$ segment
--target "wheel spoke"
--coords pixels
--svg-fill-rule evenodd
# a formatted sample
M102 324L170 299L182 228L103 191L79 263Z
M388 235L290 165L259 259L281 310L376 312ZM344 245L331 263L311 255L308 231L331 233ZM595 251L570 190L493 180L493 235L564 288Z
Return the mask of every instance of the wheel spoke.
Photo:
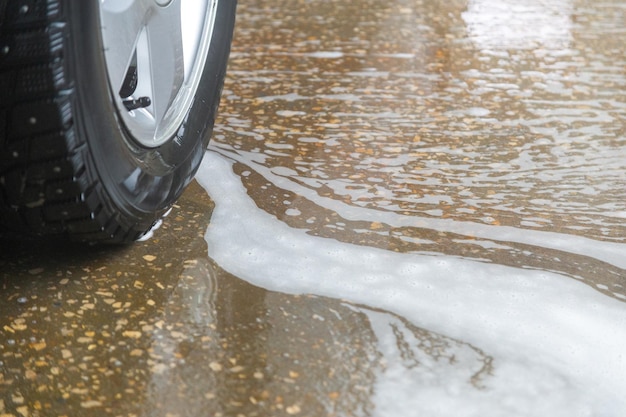
M148 0L102 0L103 41L111 85L116 93L122 85L130 62L133 57L137 40L141 32L149 20L154 9L154 1Z
M184 82L184 60L181 21L181 13L180 0L174 0L166 7L157 7L147 24L147 32L152 85L152 104L158 132L159 127L169 108Z

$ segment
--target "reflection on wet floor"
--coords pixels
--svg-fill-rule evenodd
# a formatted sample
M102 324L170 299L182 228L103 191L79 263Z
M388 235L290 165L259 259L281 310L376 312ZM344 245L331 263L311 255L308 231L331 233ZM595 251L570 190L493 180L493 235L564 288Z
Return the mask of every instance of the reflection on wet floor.
M235 50L227 95L234 107L221 112L227 123L219 130L218 147L236 151L236 160L254 164L244 179L265 211L284 212L283 220L325 236L353 241L368 240L402 251L427 251L488 260L509 265L560 271L588 282L611 295L622 296L621 268L600 257L586 257L587 250L561 251L562 244L546 245L543 235L532 241L510 242L504 230L487 233L482 225L509 226L519 230L555 232L609 242L621 242L625 232L624 116L626 104L614 93L624 87L624 50L614 37L624 32L619 21L624 12L622 4L603 5L599 10L565 1L552 5L531 1L515 6L483 1L445 3L425 2L414 8L391 3L359 4L304 4L306 11L278 7L272 20L254 20L240 25L237 42L255 46ZM285 190L273 186L279 176L299 185L298 192L311 190L314 195L374 211L395 214L393 222L376 224L376 233L361 233L366 225L353 223L333 210L323 216L294 215L307 198L285 199L285 208L278 204ZM321 16L334 15L318 33L301 30L303 14L321 25ZM334 35L335 19L343 19L342 28L353 32ZM258 164L269 183L259 187ZM265 10L263 5L243 8L253 14ZM527 245L541 242L541 252ZM619 256L620 247L608 249ZM579 247L591 243L581 239Z
M626 366L622 357L626 264L622 258L626 215L625 103L618 93L626 87L623 19L626 8L617 2L595 5L581 1L473 2L302 2L297 9L266 3L244 6L242 14L256 17L239 26L230 80L226 87L223 120L200 180L216 200L217 208L207 234L210 255L227 271L271 290L343 298L394 313L430 331L467 342L491 359L484 390L467 390L470 379L459 371L472 368L464 362L447 375L448 387L421 387L420 378L433 375L427 368L414 375L406 367L376 371L373 415L400 415L407 410L435 415L619 415L620 374ZM554 391L557 395L536 405L531 392ZM384 359L403 357L378 347ZM399 333L389 339L402 346ZM604 343L581 342L592 337Z
M626 91L626 7L622 2L457 0L451 1L278 1L241 2L231 63L214 140L198 178L211 197L194 184L151 240L123 249L3 242L0 248L0 415L18 416L279 416L621 416L624 408L626 264L623 256L626 231Z
M163 319L163 309L185 270L189 259L206 258L206 243L201 239L211 214L212 203L195 184L176 207L154 239L127 247L88 247L60 242L22 242L0 241L0 416L46 416L139 415L152 373L159 369L150 349L152 335ZM168 323L171 331L176 324Z
M380 359L365 316L351 309L340 301L311 296L293 296L265 291L228 275L214 266L205 265L185 276L169 301L164 316L164 328L172 324L184 326L185 334L175 338L169 330L158 331L155 340L163 358L177 358L181 365L171 366L167 361L152 378L146 415L152 415L153 410L167 410L174 415L182 409L188 415L274 415L282 413L316 415L355 413L360 415L371 406L373 372Z

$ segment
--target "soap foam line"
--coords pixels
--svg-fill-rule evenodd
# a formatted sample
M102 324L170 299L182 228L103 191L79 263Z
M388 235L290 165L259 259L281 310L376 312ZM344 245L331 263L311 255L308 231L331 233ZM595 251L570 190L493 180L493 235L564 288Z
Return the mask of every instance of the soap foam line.
M626 409L626 380L626 359L622 353L626 342L626 311L624 304L603 295L579 282L556 274L444 257L437 258L411 254L402 254L375 248L352 245L309 235L300 230L291 228L258 208L247 194L242 183L232 170L232 163L216 153L208 152L198 174L198 180L215 201L216 205L206 236L210 256L224 269L245 280L270 290L296 294L309 293L343 299L389 311L406 318L417 326L472 344L493 356L498 364L495 392L515 398L523 395L515 390L535 389L533 384L546 384L577 395L564 397L574 404L586 404L594 410L602 410L603 416L620 417L621 410ZM509 382L519 373L525 374L520 384L507 388ZM557 416L588 416L600 414L573 414L566 409ZM567 381L566 387L558 388L563 380ZM534 412L526 415L542 415Z
M274 184L284 189L295 193L314 202L321 207L335 212L345 219L353 221L380 222L396 228L407 227L427 228L441 232L458 234L495 241L502 243L511 242L553 249L587 257L591 257L625 270L626 276L626 245L612 242L605 242L574 235L515 228L510 226L496 226L446 219L437 219L404 215L392 212L368 209L349 205L340 201L321 196L313 189L298 184L289 178L274 174L271 169L265 166L263 157L253 153L233 149L223 145L218 147L212 145L210 149L228 158L249 166L254 163L254 170ZM321 185L325 181L319 181Z

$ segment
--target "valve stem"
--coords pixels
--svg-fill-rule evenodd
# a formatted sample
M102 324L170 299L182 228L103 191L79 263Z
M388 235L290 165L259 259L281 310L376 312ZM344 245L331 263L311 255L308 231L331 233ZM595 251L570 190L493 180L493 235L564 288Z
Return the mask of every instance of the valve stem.
M151 104L151 100L149 97L145 96L143 97L139 97L138 99L134 99L124 100L123 103L129 112L130 111L140 108L144 108L150 106Z

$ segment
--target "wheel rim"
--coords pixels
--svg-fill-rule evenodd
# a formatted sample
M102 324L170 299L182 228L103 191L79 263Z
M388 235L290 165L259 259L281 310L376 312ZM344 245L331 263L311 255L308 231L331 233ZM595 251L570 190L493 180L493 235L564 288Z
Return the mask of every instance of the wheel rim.
M207 56L215 21L217 0L101 0L100 15L104 52L110 87L117 111L134 140L143 146L151 148L160 146L172 139L179 129L193 101Z

